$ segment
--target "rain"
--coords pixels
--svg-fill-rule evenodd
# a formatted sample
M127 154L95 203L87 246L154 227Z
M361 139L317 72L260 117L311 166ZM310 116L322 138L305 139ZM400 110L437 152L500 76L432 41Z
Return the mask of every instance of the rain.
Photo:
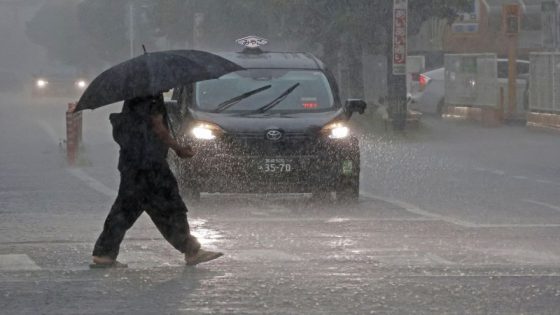
M59 0L0 0L0 306L3 314L557 314L560 306L560 165L560 0Z

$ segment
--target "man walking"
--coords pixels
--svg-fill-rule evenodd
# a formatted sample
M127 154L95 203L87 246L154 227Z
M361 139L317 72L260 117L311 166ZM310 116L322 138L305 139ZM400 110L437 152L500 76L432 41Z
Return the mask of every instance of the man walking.
M112 114L110 118L113 126L113 137L120 147L120 154L118 167L121 177L118 195L105 222L103 230L94 247L91 267L127 267L116 260L120 245L127 231L145 210L160 232L171 245L184 254L187 265L194 265L221 257L222 253L203 250L195 237L190 234L186 213L187 209L179 194L177 182L169 167L166 159L169 148L173 149L180 158L190 158L195 154L189 146L181 146L169 133L166 113L162 95L141 98L125 101L122 112L118 114Z

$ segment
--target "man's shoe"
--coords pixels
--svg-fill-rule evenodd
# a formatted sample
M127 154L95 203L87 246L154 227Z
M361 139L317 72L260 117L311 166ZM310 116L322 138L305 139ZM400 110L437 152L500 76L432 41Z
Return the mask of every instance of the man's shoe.
M196 265L200 263L207 262L218 258L224 255L220 252L216 252L208 251L203 249L199 249L195 254L189 256L185 256L185 261L187 265L191 266Z
M127 268L128 266L127 264L121 263L114 259L107 257L105 257L93 256L92 260L94 261L91 265L90 263L90 268Z

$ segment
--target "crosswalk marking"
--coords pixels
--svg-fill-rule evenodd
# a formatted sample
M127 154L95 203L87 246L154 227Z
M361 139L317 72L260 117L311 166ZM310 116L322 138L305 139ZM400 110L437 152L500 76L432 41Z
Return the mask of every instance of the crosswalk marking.
M42 270L28 255L24 254L5 254L0 256L0 271L23 271Z

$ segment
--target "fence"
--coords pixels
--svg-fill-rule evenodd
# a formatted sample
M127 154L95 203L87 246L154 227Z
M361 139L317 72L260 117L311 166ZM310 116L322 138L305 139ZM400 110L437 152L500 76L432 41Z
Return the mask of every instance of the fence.
M444 58L445 72L445 102L447 106L459 106L492 107L497 109L499 105L499 94L497 68L497 56L494 54L446 54Z
M530 56L530 66L529 107L532 112L539 112L560 114L560 53L532 53Z
M66 112L66 142L67 160L69 165L74 166L76 163L80 146L82 142L82 112L75 112L76 104L74 103L68 103L68 109Z

